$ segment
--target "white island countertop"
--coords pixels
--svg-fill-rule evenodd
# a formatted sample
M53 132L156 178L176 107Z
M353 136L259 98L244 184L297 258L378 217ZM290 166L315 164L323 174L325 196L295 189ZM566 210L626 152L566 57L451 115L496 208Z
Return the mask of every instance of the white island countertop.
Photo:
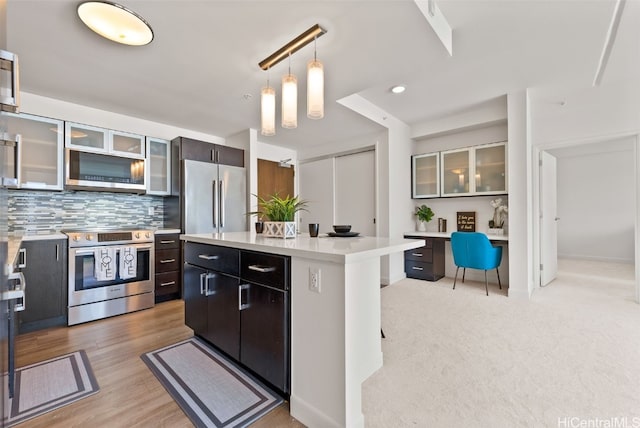
M359 236L355 237L331 237L324 235L314 238L305 233L289 239L267 237L253 232L229 232L225 233L186 234L180 236L181 240L193 242L237 248L298 257L342 264L347 264L420 247L425 245L425 241L412 239L397 239Z

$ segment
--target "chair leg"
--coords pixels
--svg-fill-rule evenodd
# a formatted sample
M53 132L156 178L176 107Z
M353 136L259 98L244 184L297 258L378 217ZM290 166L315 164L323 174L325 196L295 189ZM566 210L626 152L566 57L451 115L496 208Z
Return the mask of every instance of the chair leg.
M502 289L501 284L499 273L498 268L496 268L497 276L500 289Z
M382 339L386 338L386 337L382 329L381 330L381 338L384 338Z
M487 270L484 270L485 280L486 295L488 296L488 285L487 274Z
M463 270L462 282L464 283L466 271L466 267L464 267Z
M455 290L456 283L457 279L458 271L459 271L459 267L457 265L456 270L456 271L454 279L453 289Z

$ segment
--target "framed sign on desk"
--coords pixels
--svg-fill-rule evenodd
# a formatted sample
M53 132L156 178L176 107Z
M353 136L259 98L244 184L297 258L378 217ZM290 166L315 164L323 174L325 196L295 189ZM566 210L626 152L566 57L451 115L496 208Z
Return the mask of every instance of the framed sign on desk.
M462 232L475 232L475 228L476 212L457 212L457 231Z

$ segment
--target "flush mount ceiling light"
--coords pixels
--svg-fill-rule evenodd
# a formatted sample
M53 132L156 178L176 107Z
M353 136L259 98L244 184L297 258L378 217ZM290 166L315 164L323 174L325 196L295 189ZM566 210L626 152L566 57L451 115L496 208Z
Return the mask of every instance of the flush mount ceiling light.
M310 28L282 47L259 63L261 70L267 70L284 59L289 57L289 71L282 79L282 128L297 128L297 80L290 70L291 55L327 32L318 23ZM314 59L308 65L307 117L314 119L321 119L324 115L324 75L322 62L318 61L314 50ZM271 109L272 101L275 105L275 91L267 85L267 88L263 88L263 101L261 105L262 128L261 135L274 135L276 130L268 126L264 126L272 123L271 118L275 116L275 106ZM274 93L268 92L268 103L264 103L265 89L270 89Z
M121 5L107 1L87 1L80 4L77 8L78 15L85 25L98 34L108 39L118 43L136 46L140 46L148 44L153 40L154 34L149 24L138 14Z
M403 85L396 85L391 88L391 92L395 93L393 94L398 94L403 93L406 89L407 88Z

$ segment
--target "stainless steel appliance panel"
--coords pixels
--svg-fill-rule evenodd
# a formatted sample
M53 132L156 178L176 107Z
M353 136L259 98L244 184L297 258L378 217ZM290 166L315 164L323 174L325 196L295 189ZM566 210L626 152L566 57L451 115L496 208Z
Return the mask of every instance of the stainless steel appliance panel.
M184 160L184 195L185 199L184 206L184 232L188 234L199 233L210 233L217 232L217 228L216 219L214 215L214 202L217 201L217 194L219 186L218 181L218 166L214 164L190 160Z
M154 306L155 297L153 293L146 293L124 298L119 298L101 302L70 307L68 313L68 324L73 325L86 322L149 308Z
M246 215L246 173L245 168L190 160L184 160L184 230L188 234L245 231L247 222Z
M220 183L219 186L222 190L218 195L219 199L219 232L232 232L245 231L247 223L246 208L246 175L245 168L223 165L219 165L219 171L218 175Z

